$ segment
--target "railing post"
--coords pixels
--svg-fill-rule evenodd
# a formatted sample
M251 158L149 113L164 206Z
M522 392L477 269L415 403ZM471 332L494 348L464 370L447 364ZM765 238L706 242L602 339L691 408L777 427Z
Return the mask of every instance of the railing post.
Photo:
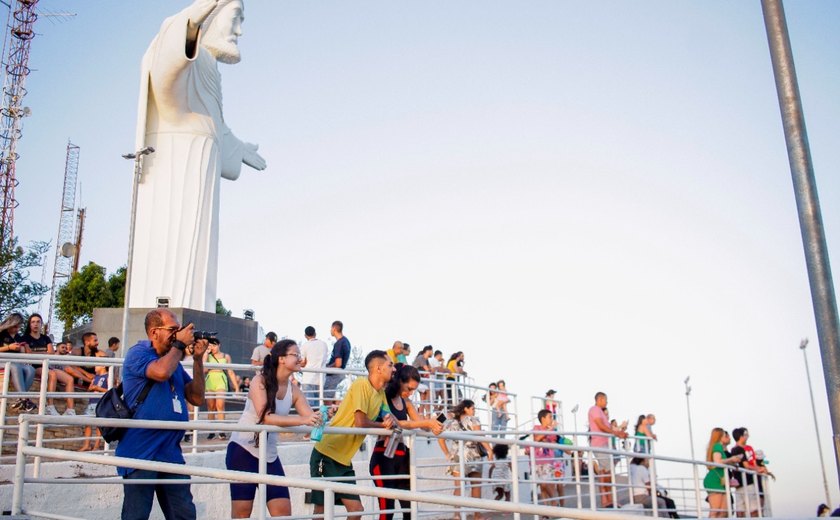
M582 510L582 499L581 476L581 470L582 472L580 457L580 453L577 449L573 453L573 463L575 475L575 481L577 500L577 508ZM577 448L576 443L575 446Z
M29 422L24 420L19 423L18 442L17 447L12 506L12 515L20 515L22 511L23 488L26 470L25 456L23 450L28 443L29 435Z
M49 378L49 360L45 358L42 362L42 370L39 395L38 415L45 415L47 387ZM36 447L41 449L42 445L44 432L44 423L38 423L36 430ZM37 479L40 475L40 469L41 457L37 456L34 460L33 475Z
M615 461L614 456L611 452L609 455L610 469L610 478L611 488L610 492L612 499L612 508L615 509L617 508L617 503L618 499L616 486L615 471Z
M518 431L519 430L520 420L520 416L518 404L518 396L514 395L512 404L514 409L515 417L514 425L515 425L514 429Z
M700 487L700 482L698 470L697 461L693 460L692 463L693 473L693 477L695 493L696 518L702 518L702 505Z
M4 362L4 372L2 386L2 394L0 394L0 447L2 447L2 442L4 438L6 416L6 412L8 401L8 390L10 379L11 362Z
M652 513L653 517L659 517L658 502L658 497L656 481L656 466L654 456L653 443L649 444L650 448L649 468L650 478L650 489L652 505Z
M192 436L190 444L191 444L191 453L197 453L198 437L198 430L194 429L192 431ZM199 406L193 406L193 422L198 421L199 417Z
M532 490L532 502L535 506L539 504L539 486L538 477L536 474L536 468L535 449L532 445L528 450L530 469L531 476L532 482L534 482Z
M405 439L406 443L410 441L410 446L406 445L409 451L409 489L413 492L417 492L416 454L415 447L417 436L413 432ZM412 500L410 503L410 512L412 518L418 518L418 506L417 501Z
M730 479L729 468L725 466L724 471L724 483L725 489L726 505L727 517L732 517L732 497L730 483Z
M259 443L259 472L260 476L265 476L267 472L267 430L263 430L258 433ZM261 482L258 486L258 498L257 502L258 506L258 514L257 516L259 520L266 520L266 484Z
M751 507L751 500L749 496L747 480L748 475L745 471L740 471L740 475L742 480L741 487L735 490L736 500L736 505L737 507L737 496L740 492L744 497L744 509L745 507L744 516L746 517L750 517ZM738 512L736 507L736 514Z
M597 504L600 500L600 495L596 495L594 460L593 452L590 448L588 452L588 479L590 498L590 510L597 510Z
M323 491L324 497L324 520L334 520L335 506L334 501L335 503L334 492L332 489L327 488Z
M519 483L519 445L517 444L510 445L513 449L513 455L511 458L511 474L512 472L511 491L512 501L515 503L519 503L520 494ZM514 520L520 520L520 513L514 513Z
M455 485L459 485L462 499L466 497L466 482L465 478L466 476L465 469L466 471L465 456L465 441L459 439L459 475L460 481ZM460 514L461 520L466 520L466 514L461 508Z
M766 514L765 516L769 517L773 516L770 496L769 489L770 480L767 476L763 476L764 509L766 509Z
M759 480L761 476L757 471L754 475L754 479L755 497L758 514L759 517L764 517L763 513L762 509L763 509L760 495L759 490Z

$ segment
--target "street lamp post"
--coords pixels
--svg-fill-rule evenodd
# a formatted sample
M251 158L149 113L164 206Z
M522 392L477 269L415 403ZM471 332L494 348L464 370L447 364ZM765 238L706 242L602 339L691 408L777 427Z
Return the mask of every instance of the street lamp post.
M831 501L824 459L818 425L816 409L809 368L806 350L808 343L808 339L806 338L801 341L799 347L802 351L803 355L811 403L818 449L826 500L826 504L831 511Z
M577 443L577 433L578 429L577 422L577 413L579 409L579 405L577 403L571 410L572 415L573 413L574 421L575 443L576 445Z
M695 456L692 424L691 420L690 407L690 394L692 389L689 384L690 376L687 376L684 381L685 387L685 391L687 407L688 422L689 430L689 434L691 453L691 459L694 460Z
M122 155L123 159L134 160L134 173L132 187L132 197L128 246L128 256L126 270L126 274L122 328L120 342L119 356L124 357L128 341L127 337L129 316L129 300L132 271L133 255L135 232L136 210L138 191L138 185L140 181L142 173L142 158L147 155L155 152L154 147L146 147L136 152Z
M690 396L692 388L689 384L690 376L687 376L684 380L687 410L689 433L690 449L694 484L695 492L695 498L697 518L701 518L701 511L700 488L698 469L695 459L695 452L693 434L693 429L691 420L690 405Z

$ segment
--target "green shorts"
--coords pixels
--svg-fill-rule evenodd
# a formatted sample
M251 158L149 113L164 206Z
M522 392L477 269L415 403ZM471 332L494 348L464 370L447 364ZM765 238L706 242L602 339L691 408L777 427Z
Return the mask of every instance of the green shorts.
M325 455L313 448L310 460L310 477L315 478L348 477L355 477L355 473L353 467L344 465ZM361 501L360 496L351 494L335 493L335 505L342 505L341 499ZM324 505L324 499L323 492L319 490L312 490L311 498L314 505ZM355 480L341 480L340 483L356 484Z

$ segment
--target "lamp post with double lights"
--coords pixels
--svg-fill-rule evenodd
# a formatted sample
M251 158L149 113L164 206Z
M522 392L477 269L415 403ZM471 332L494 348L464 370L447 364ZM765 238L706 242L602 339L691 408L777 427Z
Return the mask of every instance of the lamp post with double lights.
M126 271L123 316L119 356L124 357L128 342L129 300L132 272L133 254L135 234L136 209L138 194L138 186L140 182L142 173L142 161L143 157L155 152L154 147L146 147L136 152L122 155L123 159L134 160L134 173L132 187L132 201L131 206L128 248L128 255Z

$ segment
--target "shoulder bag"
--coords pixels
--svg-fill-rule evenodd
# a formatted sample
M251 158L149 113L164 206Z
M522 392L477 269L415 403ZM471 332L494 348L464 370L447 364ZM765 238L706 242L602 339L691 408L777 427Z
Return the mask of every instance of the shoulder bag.
M133 408L129 407L124 398L122 383L106 391L102 396L96 406L95 413L96 417L100 418L119 419L132 419L137 408L143 403L155 381L148 378L146 384L141 392L135 405ZM103 426L99 428L103 439L109 443L121 440L125 433L126 427Z

